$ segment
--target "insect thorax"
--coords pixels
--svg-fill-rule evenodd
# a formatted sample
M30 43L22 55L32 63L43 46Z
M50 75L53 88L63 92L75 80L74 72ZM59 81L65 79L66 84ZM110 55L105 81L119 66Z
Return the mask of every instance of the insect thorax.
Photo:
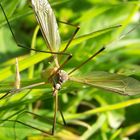
M42 73L42 75L43 77L49 79L47 80L48 82L53 84L54 89L58 90L61 89L62 84L68 80L68 76L67 72L66 72L63 70L61 70L57 71L57 68L53 68L53 69L44 70ZM54 76L51 76L52 75Z
M61 89L62 84L68 80L68 74L63 70L59 70L55 77L54 76L55 80L54 78L55 82L53 82L55 90L56 89L57 90Z

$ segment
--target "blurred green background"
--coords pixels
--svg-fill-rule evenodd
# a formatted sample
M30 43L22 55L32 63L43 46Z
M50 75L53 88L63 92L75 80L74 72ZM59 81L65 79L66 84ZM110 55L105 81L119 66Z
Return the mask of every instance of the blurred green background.
M67 82L62 88L59 93L59 98L61 103L61 107L68 125L66 126L61 125L62 121L59 112L57 117L58 122L56 128L56 132L55 136L47 137L45 133L32 128L33 127L46 131L50 131L52 126L53 116L53 97L51 92L52 88L48 85L44 86L40 86L31 90L25 90L8 98L0 99L0 140L56 140L120 140L140 140L140 103L139 95L131 97L129 96L124 96L111 92L71 82ZM109 0L105 1L101 0L65 0L61 1L57 0L50 0L50 3L58 20L65 21L80 26L80 30L75 38L81 38L74 41L69 47L67 52L73 54L73 58L64 67L64 71L69 71L88 58L103 46L106 45L106 50L75 72L74 75L80 76L95 71L105 71L133 77L140 80L140 48L139 1L119 0ZM0 90L1 96L6 92L14 88L15 74L15 58L18 57L21 77L21 82L22 86L28 85L38 81L41 77L41 72L49 66L50 54L46 54L34 52L17 47L16 42L14 41L2 11L0 13ZM41 50L47 50L40 30L37 37L32 38L37 24L34 14L32 10L30 1L20 0L13 0L9 2L8 0L0 0L8 18L18 42L28 47L32 46ZM61 49L62 49L73 33L75 28L64 24L58 23L62 44ZM116 25L122 25L121 27L113 29L103 30ZM136 28L132 32L128 33L132 28ZM90 113L83 113L90 110ZM30 112L36 113L32 115ZM122 39L119 38L125 35ZM35 43L32 42L34 38Z

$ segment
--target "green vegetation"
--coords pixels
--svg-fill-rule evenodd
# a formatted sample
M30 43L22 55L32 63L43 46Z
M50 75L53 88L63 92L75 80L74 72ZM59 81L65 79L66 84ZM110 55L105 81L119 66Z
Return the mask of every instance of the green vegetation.
M86 85L71 81L69 81L64 84L59 92L59 97L61 104L61 110L62 110L66 120L67 126L64 126L59 112L58 113L56 131L54 137L44 132L50 132L52 127L53 119L53 103L52 88L50 84L39 86L24 90L18 93L10 93L10 95L0 100L0 140L71 140L140 140L140 100L139 95L131 96L124 96L105 90L96 88ZM65 65L63 69L68 72L69 72L104 46L107 48L92 60L76 71L71 75L75 77L85 77L83 76L99 71L104 71L134 78L140 81L140 44L139 5L140 1L116 0L109 0L105 2L102 0L63 0L63 2L55 0L50 0L50 3L58 20L62 21L66 21L75 25L80 25L80 30L71 44L68 49L67 52L73 55L72 59ZM41 75L42 71L50 66L52 58L51 54L39 53L17 47L16 43L12 36L2 11L0 13L0 72L0 98L9 91L15 88L14 85L16 72L15 67L15 58L18 58L19 62L19 69L21 77L21 88L35 83L44 81ZM47 50L47 48L40 31L38 31L37 23L29 1L13 0L9 2L8 0L0 0L17 39L20 44L40 50ZM73 33L75 28L58 22L62 42L60 51L62 50ZM135 83L131 82L131 90L139 92ZM64 55L60 57L66 59Z

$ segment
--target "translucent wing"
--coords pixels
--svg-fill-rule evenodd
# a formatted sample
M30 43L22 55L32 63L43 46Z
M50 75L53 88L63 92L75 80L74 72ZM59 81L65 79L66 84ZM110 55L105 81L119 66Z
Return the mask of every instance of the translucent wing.
M92 86L99 88L105 89L111 91L122 94L123 95L133 95L140 94L140 81L137 80L131 77L128 77L116 74L113 74L105 72L93 72L93 73L87 76L81 77L83 78L78 78L70 77L69 79L73 81L81 83Z
M58 51L60 46L60 37L58 29L58 27L54 13L48 1L49 0L31 0L32 6L34 10L36 17L37 20L39 25L40 25L41 31L46 42L48 48L52 51Z

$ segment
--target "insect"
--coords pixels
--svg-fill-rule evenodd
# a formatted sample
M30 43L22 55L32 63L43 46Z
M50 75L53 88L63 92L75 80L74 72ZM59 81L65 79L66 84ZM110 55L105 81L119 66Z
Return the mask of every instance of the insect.
M52 67L54 68L48 69L49 70L43 72L43 76L47 73L50 73L46 77L44 76L46 78L45 82L37 83L24 87L14 89L8 92L4 97L9 94L16 93L17 93L25 89L32 88L41 85L45 85L46 81L52 85L53 91L52 89L52 94L54 98L54 110L53 125L51 134L53 135L54 133L56 123L56 119L57 111L59 110L63 120L64 124L66 124L64 117L58 105L58 93L61 89L64 83L68 81L72 81L95 87L100 88L125 95L135 95L140 93L140 82L137 80L130 77L127 77L116 74L113 74L105 72L92 72L92 73L82 77L83 78L73 77L72 75L75 71L79 69L104 50L105 46L103 47L89 58L85 60L75 68L70 71L71 72L65 72L67 71L63 70L63 66L71 59L72 55L68 53L66 53L66 51L71 42L75 36L79 29L79 27L77 27L73 35L66 46L62 51L59 51L61 42L57 24L55 16L51 7L48 1L46 0L31 0L32 6L38 23L47 47L50 51L41 51L33 49L30 49L37 51L47 53L51 53L55 64L56 65ZM61 65L58 58L60 55L60 59L62 54L66 56L66 59ZM9 25L8 19L6 19L8 23L10 28L11 28L10 23ZM28 49L27 48L21 45L18 46ZM119 26L115 26L114 28L115 28ZM5 13L4 11L3 9L3 13ZM12 31L13 37L14 35Z

